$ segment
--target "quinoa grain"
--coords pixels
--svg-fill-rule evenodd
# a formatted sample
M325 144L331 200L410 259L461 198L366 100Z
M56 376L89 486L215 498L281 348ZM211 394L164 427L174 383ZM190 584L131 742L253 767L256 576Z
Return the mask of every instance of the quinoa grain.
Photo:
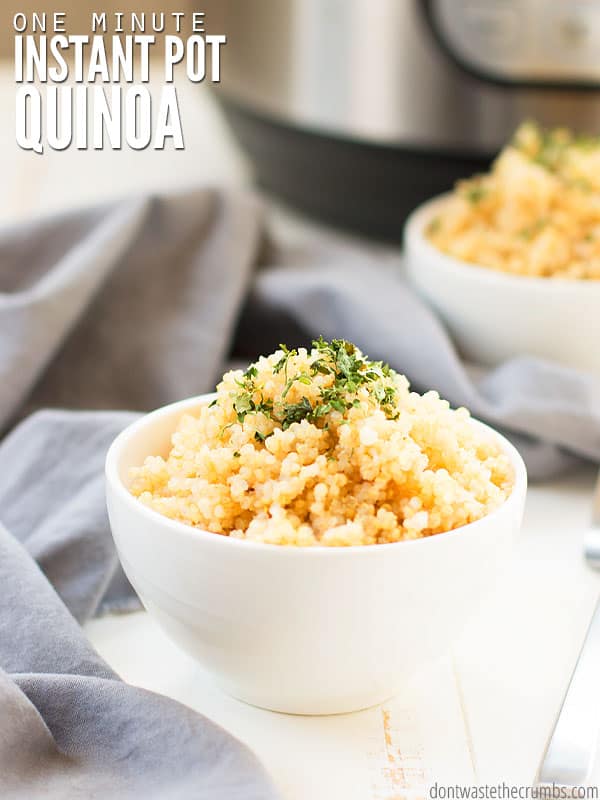
M384 365L368 361L352 344L338 341L329 345L321 340L310 350L281 350L260 359L246 371L227 372L217 389L216 401L180 418L168 457L149 456L142 466L130 470L130 491L146 505L169 518L219 534L252 541L297 546L343 546L398 542L446 532L482 517L501 505L512 489L513 471L496 438L473 425L466 409L453 410L434 391L421 395L410 391L408 380Z

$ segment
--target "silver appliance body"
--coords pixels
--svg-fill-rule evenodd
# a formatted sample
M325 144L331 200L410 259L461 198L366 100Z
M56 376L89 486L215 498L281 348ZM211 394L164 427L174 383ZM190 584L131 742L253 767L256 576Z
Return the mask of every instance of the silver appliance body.
M343 147L379 148L379 155L388 152L412 161L409 180L415 182L415 159L423 158L423 170L429 166L442 172L437 183L424 174L420 200L446 186L449 177L461 177L461 170L484 165L524 118L536 119L545 125L566 125L582 131L600 134L600 0L220 0L221 24L229 39L223 51L222 85L219 89L238 135L256 162L259 180L294 203L294 187L286 188L286 176L263 175L264 148L256 124L292 131L289 156L301 160L295 136L306 134L306 147L320 140ZM359 150L354 150L361 180L369 182L369 164L361 165ZM330 180L340 184L340 171L353 163L348 153ZM315 148L314 157L335 159L334 150ZM284 158L284 150L271 140L269 148L275 157ZM404 182L401 169L396 178L400 190ZM386 185L386 202L394 200ZM310 212L310 202L299 203Z

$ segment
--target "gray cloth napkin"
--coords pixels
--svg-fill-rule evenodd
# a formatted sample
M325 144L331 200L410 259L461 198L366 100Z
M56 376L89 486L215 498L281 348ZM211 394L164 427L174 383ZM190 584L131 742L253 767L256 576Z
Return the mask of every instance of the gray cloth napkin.
M95 209L76 212L0 231L0 428L33 409L46 406L91 409L147 409L212 388L232 347L248 358L275 347L280 340L307 343L313 335L340 336L355 340L370 356L384 359L408 376L418 389L435 388L454 405L467 405L475 415L509 432L523 452L532 478L545 478L570 468L578 457L600 461L600 380L532 357L517 358L493 370L479 370L476 377L462 364L444 328L429 309L403 284L399 257L330 238L317 238L304 248L280 248L266 237L262 205L249 195L207 189L174 196L132 198Z
M110 441L134 415L121 413L40 411L24 422L0 444L0 774L0 797L7 800L133 800L274 800L278 795L251 752L220 728L179 703L123 683L90 646L76 620L82 622L95 612L103 599L130 602L131 593L117 565L104 508L103 459Z
M508 431L522 450L534 479L554 475L585 458L600 461L600 381L532 358L517 359L489 372L466 370L439 321L402 282L399 257L323 237L302 248L279 247L266 234L263 207L251 196L208 189L175 196L136 198L0 230L0 428L8 433L0 446L0 650L0 789L3 797L62 797L260 799L275 795L259 766L242 746L204 719L177 704L123 684L90 648L76 623L105 608L128 608L136 601L116 562L104 507L102 461L109 442L131 416L107 409L143 410L212 389L229 355L250 358L286 340L292 345L308 343L313 335L354 339L370 356L383 359L408 375L418 389L436 388L455 405L467 405L476 415ZM45 411L31 416L11 431L16 422L42 406L88 411Z

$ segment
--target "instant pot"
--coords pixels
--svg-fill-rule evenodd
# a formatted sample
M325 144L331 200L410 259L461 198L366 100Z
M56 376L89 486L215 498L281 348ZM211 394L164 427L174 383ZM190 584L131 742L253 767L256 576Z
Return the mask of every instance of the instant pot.
M328 0L220 0L221 26L228 33L218 94L235 133L254 163L258 184L294 206L324 221L390 240L400 240L404 216L420 202L451 187L456 180L482 170L523 119L534 119L545 125L567 125L586 132L600 133L600 0Z

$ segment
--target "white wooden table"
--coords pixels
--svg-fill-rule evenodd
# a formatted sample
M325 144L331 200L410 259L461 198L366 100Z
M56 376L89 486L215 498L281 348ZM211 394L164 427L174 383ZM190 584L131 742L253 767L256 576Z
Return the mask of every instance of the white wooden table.
M220 693L189 658L177 650L144 612L90 622L86 630L98 650L125 680L180 700L218 722L252 747L271 772L286 800L397 800L401 797L424 797L427 782L498 783L530 785L579 648L600 587L600 579L586 570L581 557L582 536L588 521L593 470L583 470L567 479L530 489L525 524L512 567L496 594L446 659L415 679L392 703L360 713L326 718L305 718L276 714L249 707ZM9 64L0 69L0 223L126 193L184 187L195 183L234 184L247 183L250 173L206 88L182 85L179 90L186 141L185 151L83 151L48 152L42 156L19 150L14 141L14 87ZM593 783L600 783L600 767Z

